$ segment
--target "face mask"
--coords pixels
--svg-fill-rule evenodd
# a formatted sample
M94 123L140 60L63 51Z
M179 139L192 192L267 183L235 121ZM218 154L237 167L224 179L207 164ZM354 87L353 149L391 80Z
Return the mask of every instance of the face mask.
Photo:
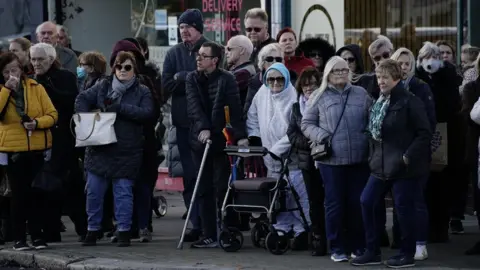
M422 66L425 71L431 74L435 73L436 72L440 69L442 61L436 59L430 58L431 59L423 60L422 62Z
M85 69L82 67L77 67L77 76L79 79L83 79L86 75Z

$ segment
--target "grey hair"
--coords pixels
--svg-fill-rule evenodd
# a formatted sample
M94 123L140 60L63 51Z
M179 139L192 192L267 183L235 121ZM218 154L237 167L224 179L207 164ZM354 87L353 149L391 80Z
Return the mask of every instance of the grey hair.
M249 38L244 35L235 35L237 36L233 36L230 40L246 50L247 54L250 55L253 53L254 48L253 44Z
M265 62L265 57L272 52L278 52L279 55L283 57L284 52L283 51L282 47L277 43L272 43L263 47L258 54L258 68L261 70Z
M426 42L425 41L423 46L419 51L417 61L417 67L420 67L424 59L428 59L432 57L440 57L440 50L438 46L433 43L429 41Z
M37 26L36 30L36 34L39 34L40 33L40 29L44 27L45 25L49 24L53 24L55 26L55 30L57 33L58 35L58 30L57 25L53 22L49 21L45 21L47 22L44 22L41 24Z
M394 49L394 47L390 39L385 36L381 35L379 35L376 40L372 42L368 48L369 55L371 56L376 53L379 49L383 47L387 47L392 53Z
M391 57L392 60L398 61L401 55L407 55L409 58L410 66L410 70L408 73L408 78L413 77L415 73L415 58L413 54L409 49L402 47L398 49L397 49Z
M52 45L45 43L37 43L30 48L30 53L31 55L33 51L39 50L43 50L47 56L53 60L55 60L57 56L56 50L55 49Z

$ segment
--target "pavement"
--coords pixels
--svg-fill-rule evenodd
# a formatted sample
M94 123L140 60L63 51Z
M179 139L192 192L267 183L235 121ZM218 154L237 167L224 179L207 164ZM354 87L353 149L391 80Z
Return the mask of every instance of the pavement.
M249 233L244 233L245 241L242 249L234 253L227 253L219 248L206 250L190 249L187 242L183 250L177 250L176 248L183 225L181 217L185 210L183 202L179 193L165 195L169 204L167 216L154 220L154 241L150 243L143 243L133 242L131 247L119 248L105 240L100 241L96 247L82 247L77 241L72 224L67 218L63 218L68 230L62 235L63 243L50 244L50 249L37 252L36 251L18 252L12 250L11 244L7 244L0 252L0 262L8 261L17 263L23 266L41 269L73 269L78 270L89 269L141 269L164 270L182 269L199 270L207 269L224 270L234 270L247 269L251 270L270 269L288 270L297 269L355 269L346 263L334 263L327 257L311 257L308 252L297 252L289 251L283 255L273 255L264 249L254 248L250 240ZM417 269L480 269L480 256L466 256L462 253L480 239L480 234L474 218L469 216L464 223L466 231L465 235L452 236L449 244L431 244L428 248L430 258L423 262L417 262ZM396 253L392 250L384 248L383 253L385 259ZM383 266L376 266L375 269L383 269ZM389 225L392 218L389 214Z

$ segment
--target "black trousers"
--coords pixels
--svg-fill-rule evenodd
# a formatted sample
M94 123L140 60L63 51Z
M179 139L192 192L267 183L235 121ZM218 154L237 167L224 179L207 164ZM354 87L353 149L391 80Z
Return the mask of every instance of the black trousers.
M43 152L26 152L24 153L9 154L9 162L7 166L7 174L12 192L12 196L10 201L11 209L11 214L13 226L13 237L15 242L20 241L26 241L26 222L28 221L29 230L32 240L42 239L42 233L43 221L46 220L46 211L45 207L46 197L44 193L38 190L32 189L32 182L43 165ZM58 223L58 219L54 220Z
M443 242L448 239L448 234L450 215L450 189L452 185L451 171L449 167L440 172L431 172L430 177L427 183L426 192L426 200L429 216L429 242Z
M302 170L303 177L308 195L310 208L311 230L315 235L320 235L324 240L326 235L325 226L325 211L324 204L325 192L322 179L320 173L318 169L312 169L310 170Z
M451 179L451 183L449 188L450 192L450 216L452 220L464 220L464 214L466 210L467 201L468 197L468 188L470 181L469 177L470 173L469 169L467 165L462 166L454 169L456 173L452 173L453 178Z
M200 218L202 223L202 227L205 237L216 239L217 235L217 220L228 186L230 167L227 157L223 152L215 152L211 150L206 159L199 186L197 195L200 212ZM194 151L194 161L199 169L203 155L203 151ZM229 219L237 219L238 223L238 215L234 215L233 211L229 211L227 218L227 223L232 223Z
M81 236L86 235L87 231L87 224L86 203L85 186L86 182L83 176L83 171L76 161L72 166L69 175L69 180L66 186L64 201L67 211L69 217L74 224L77 235Z

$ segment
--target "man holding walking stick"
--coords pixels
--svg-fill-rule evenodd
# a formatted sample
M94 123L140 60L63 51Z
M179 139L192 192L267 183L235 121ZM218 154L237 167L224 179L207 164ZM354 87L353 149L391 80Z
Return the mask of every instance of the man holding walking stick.
M229 169L229 162L223 151L226 144L226 139L222 132L226 125L224 106L228 106L230 111L231 141L235 143L246 138L245 123L242 118L242 108L240 102L238 87L234 76L229 72L218 67L222 59L223 51L221 46L213 42L206 42L200 48L197 55L197 70L188 74L186 82L187 111L191 124L192 144L194 162L200 163L204 152L205 143L211 141L208 156L205 163L198 187L198 192L192 196L197 197L200 210L200 216L205 237L192 244L192 248L200 248L217 247L217 211L211 210L219 208L228 187Z

